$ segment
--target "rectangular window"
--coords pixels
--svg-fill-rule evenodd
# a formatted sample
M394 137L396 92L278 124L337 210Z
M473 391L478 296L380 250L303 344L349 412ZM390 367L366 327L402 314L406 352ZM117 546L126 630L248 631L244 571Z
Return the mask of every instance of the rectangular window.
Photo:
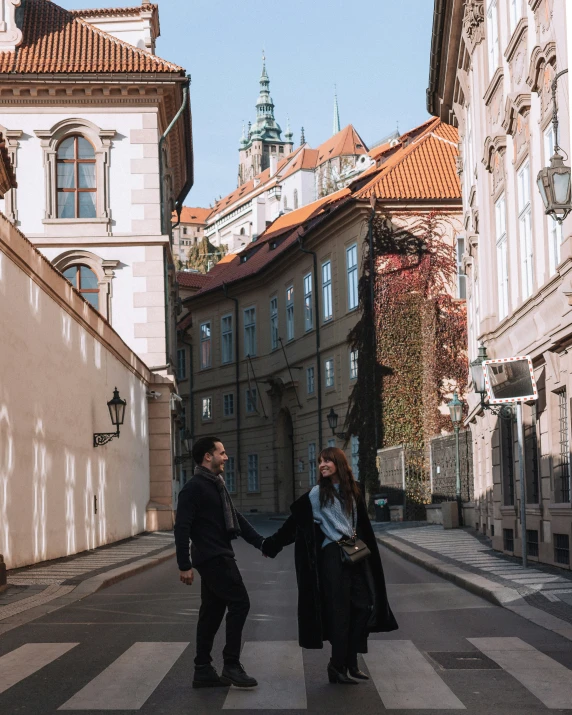
M309 443L308 448L308 454L309 476L309 484L311 487L316 485L317 481L317 474L316 451L316 443Z
M271 344L271 349L274 350L278 348L278 301L277 297L273 297L270 302L270 322Z
M522 0L509 0L510 24L510 30L511 36L514 31L522 15Z
M211 348L212 344L211 329L211 321L200 324L200 368L207 368L211 367Z
M350 368L349 372L350 380L357 379L358 375L358 350L350 350Z
M498 25L497 0L488 0L487 7L487 45L488 53L489 79L491 79L497 68L499 59L499 40Z
M555 501L559 503L566 503L570 502L570 456L568 430L568 418L567 391L564 389L558 393L559 421L559 453L556 457L554 467L554 483Z
M526 534L527 536L527 555L534 557L538 557L539 551L538 530L527 530Z
M258 412L257 401L257 388L246 389L246 410L247 414L252 414Z
M465 241L464 237L458 237L456 242L457 272L457 298L466 300L466 277L463 265L463 258L465 247Z
M235 464L235 460L234 456L229 456L225 466L224 474L225 482L228 492L232 494L236 493L236 481Z
M315 390L315 371L313 366L308 368L307 369L307 394L309 395L314 394Z
M177 350L177 376L178 380L182 380L186 378L186 348L181 348Z
M245 357L256 355L256 309L252 307L244 310L244 353Z
M225 417L234 416L234 393L223 394L223 413Z
M221 322L222 353L222 363L225 364L233 362L233 324L232 315L227 315L222 317Z
M497 260L497 278L498 290L499 312L499 320L503 320L508 314L508 271L507 248L506 219L506 206L504 194L497 201L495 205L496 242Z
M204 421L212 419L212 397L202 398L202 420Z
M336 447L336 442L335 438L329 438L327 441L327 448Z
M259 479L259 471L258 454L248 454L248 461L247 484L248 492L260 492Z
M286 324L287 340L289 341L294 339L295 330L294 329L294 290L293 286L289 286L286 291Z
M501 466L502 482L503 502L505 506L510 506L514 505L514 448L513 425L511 420L500 419L501 445Z
M563 237L562 229L562 225L556 221L551 217L546 218L548 228L549 240L549 257L550 275L554 275L557 267L561 261L561 245ZM551 124L544 134L544 165L548 165L554 152L554 129Z
M353 310L357 308L359 300L358 293L358 275L357 252L357 244L354 244L346 249L347 279L348 303L348 310Z
M355 480L359 480L359 437L356 435L351 435L351 466Z
M311 273L304 276L304 322L306 331L313 329L313 288L312 275Z
M332 319L333 315L332 288L331 262L327 261L322 264L322 281L323 301L322 299L323 307L323 318L324 322Z
M568 534L554 534L554 561L559 564L570 565L570 538Z
M525 456L524 460L526 479L526 499L528 504L539 504L539 457L536 403L533 403L530 407L522 408L526 411L527 417L524 424L524 438Z
M503 531L503 547L504 551L510 552L514 552L514 533L513 529L509 529L505 528Z
M533 292L533 261L532 238L531 213L530 188L530 172L528 160L519 171L517 175L518 196L519 229L521 260L522 298L527 299Z
M333 357L325 361L325 384L326 388L334 387L334 362Z

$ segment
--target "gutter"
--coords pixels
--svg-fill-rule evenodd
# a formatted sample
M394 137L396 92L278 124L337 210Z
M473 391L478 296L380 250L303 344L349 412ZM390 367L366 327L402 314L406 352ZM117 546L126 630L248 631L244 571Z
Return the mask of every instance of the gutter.
M426 92L426 106L428 111L431 115L438 116L435 111L434 100L434 95L438 88L439 77L441 68L441 52L442 48L445 14L445 6L446 0L435 0L432 35L431 41L430 58L429 83Z

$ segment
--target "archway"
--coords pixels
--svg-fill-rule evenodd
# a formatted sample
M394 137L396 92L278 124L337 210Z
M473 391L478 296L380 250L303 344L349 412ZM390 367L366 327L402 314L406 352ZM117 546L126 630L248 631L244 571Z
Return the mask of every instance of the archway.
M276 455L277 507L279 513L287 513L290 505L294 500L294 493L295 489L294 480L294 441L292 417L287 409L282 409L278 415L276 431Z

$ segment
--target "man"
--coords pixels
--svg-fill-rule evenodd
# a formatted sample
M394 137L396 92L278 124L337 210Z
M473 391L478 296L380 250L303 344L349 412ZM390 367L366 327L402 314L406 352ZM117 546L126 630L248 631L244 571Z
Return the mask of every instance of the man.
M239 536L260 550L264 539L235 508L228 492L222 475L228 458L221 440L216 437L202 437L193 445L192 456L197 466L192 479L187 482L179 494L175 526L176 551L181 582L192 586L195 567L201 578L201 602L196 634L197 646L193 687L213 687L231 684L240 687L254 687L258 682L247 674L240 663L242 632L250 607L249 597L236 563L231 541ZM226 609L226 645L223 651L224 665L220 679L212 663L211 652L215 636L222 622ZM191 543L191 561L189 557L189 539Z

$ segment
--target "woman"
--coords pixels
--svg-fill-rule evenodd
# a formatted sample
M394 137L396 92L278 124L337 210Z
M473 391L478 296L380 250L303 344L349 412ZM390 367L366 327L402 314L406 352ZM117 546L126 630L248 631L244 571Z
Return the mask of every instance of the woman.
M324 640L329 640L333 648L328 670L329 682L356 685L354 678L366 680L367 676L359 669L357 654L367 652L367 638L369 633L391 631L399 628L388 604L380 556L363 497L343 451L337 448L329 447L321 452L319 458L319 484L292 504L290 517L274 535L265 539L262 550L265 555L274 557L287 545L295 542L295 563L298 586L298 621L300 646L309 649L322 649ZM355 534L365 542L371 553L367 558L354 565L342 564L340 545L336 542L346 537L351 537Z

